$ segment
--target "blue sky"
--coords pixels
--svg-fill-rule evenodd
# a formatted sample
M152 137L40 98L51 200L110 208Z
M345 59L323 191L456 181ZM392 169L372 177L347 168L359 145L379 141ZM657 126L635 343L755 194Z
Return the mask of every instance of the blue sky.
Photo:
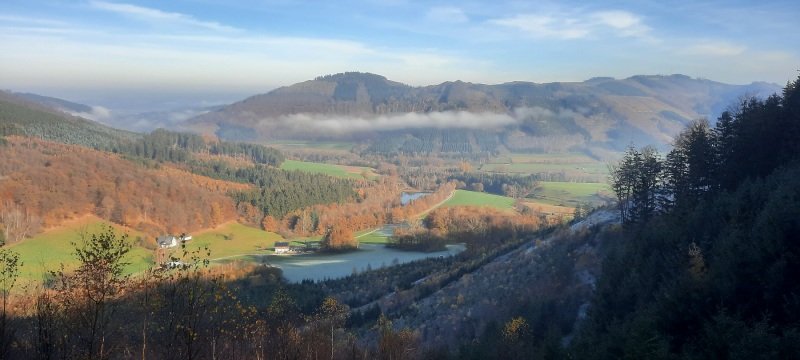
M177 97L192 94L255 94L322 75L348 71L373 72L410 85L428 85L453 80L493 84L517 80L539 82L580 81L597 76L623 78L639 74L682 74L735 84L765 81L783 84L797 77L800 59L800 5L795 1L598 1L594 2L493 0L489 1L418 1L390 0L296 1L283 0L267 1L208 0L202 1L115 1L3 0L0 13L0 87L17 91L31 91L74 99L113 93L147 95L169 93Z

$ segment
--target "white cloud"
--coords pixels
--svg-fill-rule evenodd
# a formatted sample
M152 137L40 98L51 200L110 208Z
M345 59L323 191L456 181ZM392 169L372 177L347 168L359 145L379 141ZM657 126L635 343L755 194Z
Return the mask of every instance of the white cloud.
M171 12L166 12L156 9L148 8L130 4L116 3L101 1L91 1L88 5L96 9L113 12L119 14L132 17L146 21L174 24L179 24L203 28L215 31L237 31L240 29L214 22L204 21L198 20L191 16L186 14Z
M549 15L525 14L521 14L511 18L498 19L490 20L490 23L516 29L532 37L540 38L573 39L584 38L589 34L589 30L583 26L577 25L575 19L565 18L560 18Z
M626 11L603 11L590 14L589 18L594 20L599 25L603 25L608 26L617 30L617 34L621 36L645 36L651 29L643 24L640 17Z
M113 118L113 114L109 109L102 106L91 106L91 112L83 112L71 113L74 115L82 117L88 119L100 122L105 122Z
M276 127L301 131L315 131L325 133L348 134L346 133L373 131L387 131L405 129L428 128L436 128L440 129L449 128L482 129L513 124L518 121L510 115L489 113L473 113L464 111L449 112L415 113L393 114L372 118L356 117L329 116L318 114L298 114L282 116L275 119L262 121L261 125L267 127Z
M608 32L616 36L626 36L644 37L651 29L642 23L641 17L626 11L605 11L584 13L579 12L552 11L545 13L537 13L519 14L512 17L500 18L489 20L489 24L515 29L535 38L549 38L565 40L588 38L590 36Z
M426 14L426 19L429 21L439 23L465 23L469 21L469 17L460 9L455 7L437 7L429 10Z

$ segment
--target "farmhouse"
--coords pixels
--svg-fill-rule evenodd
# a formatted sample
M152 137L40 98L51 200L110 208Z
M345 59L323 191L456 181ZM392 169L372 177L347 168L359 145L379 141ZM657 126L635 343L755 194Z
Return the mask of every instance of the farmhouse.
M277 254L288 253L290 250L289 242L275 242L275 253Z
M156 241L158 245L162 248L171 248L177 246L179 242L183 242L191 240L193 236L187 235L181 235L180 237L172 235L165 235L157 238Z

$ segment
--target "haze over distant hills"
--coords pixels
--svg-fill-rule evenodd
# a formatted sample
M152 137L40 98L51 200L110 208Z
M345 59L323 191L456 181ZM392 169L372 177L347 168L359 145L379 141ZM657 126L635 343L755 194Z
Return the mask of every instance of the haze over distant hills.
M388 133L419 138L421 129L463 129L474 151L484 139L475 138L474 130L480 129L484 136L487 132L497 138L491 142L516 150L537 150L542 137L560 137L570 147L596 146L619 149L630 143L664 145L691 120L704 117L714 120L724 108L744 93L763 97L780 91L780 85L759 82L745 85L732 85L680 75L660 76L635 76L625 79L598 77L583 82L538 84L529 82L513 82L495 85L476 84L457 81L422 87L412 87L375 74L351 72L325 76L277 89L265 94L260 94L188 120L185 127L206 133L214 133L222 138L248 140L285 139L367 139ZM397 140L395 146L398 150L404 147L404 140Z

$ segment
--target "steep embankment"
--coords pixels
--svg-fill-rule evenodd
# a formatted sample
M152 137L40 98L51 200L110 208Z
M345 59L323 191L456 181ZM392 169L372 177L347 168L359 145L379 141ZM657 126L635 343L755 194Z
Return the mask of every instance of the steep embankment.
M542 320L532 325L534 333L541 334L553 328L563 342L570 339L581 319L585 317L595 279L600 273L600 256L597 250L602 241L615 233L620 217L613 211L603 210L594 213L576 225L561 230L545 239L534 239L507 253L413 304L394 321L395 327L417 329L426 348L453 347L482 337L486 331L498 331L493 322L505 322L513 317L524 315ZM379 302L391 303L395 294L382 298Z

